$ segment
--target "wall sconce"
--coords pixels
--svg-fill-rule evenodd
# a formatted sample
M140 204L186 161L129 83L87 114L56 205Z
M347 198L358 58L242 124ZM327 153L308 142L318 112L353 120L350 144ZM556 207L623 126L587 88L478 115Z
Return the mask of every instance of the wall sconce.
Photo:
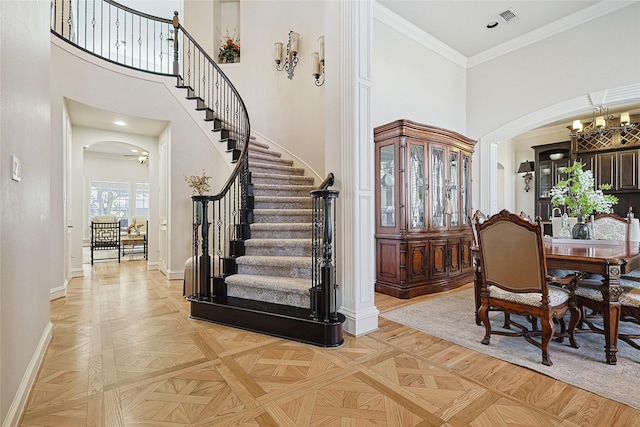
M518 173L525 173L524 177L525 186L524 188L527 193L531 189L530 184L533 177L532 173L534 170L534 161L525 161L520 164L518 171Z
M324 82L324 62L325 64L324 56L324 36L320 36L318 39L319 45L319 52L312 52L313 75L315 79L315 86L322 86ZM320 77L323 79L320 82Z
M296 66L298 61L299 39L300 35L294 31L290 31L286 51L286 55L283 63L283 44L279 42L274 43L276 68L278 71L287 70L288 78L292 79L295 66Z

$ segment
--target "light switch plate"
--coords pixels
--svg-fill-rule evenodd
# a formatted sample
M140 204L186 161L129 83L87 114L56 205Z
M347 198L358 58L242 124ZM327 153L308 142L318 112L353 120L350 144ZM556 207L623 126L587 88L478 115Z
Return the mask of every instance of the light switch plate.
M15 156L12 155L10 156L11 160L11 167L12 179L15 181L21 181L21 164L20 159Z

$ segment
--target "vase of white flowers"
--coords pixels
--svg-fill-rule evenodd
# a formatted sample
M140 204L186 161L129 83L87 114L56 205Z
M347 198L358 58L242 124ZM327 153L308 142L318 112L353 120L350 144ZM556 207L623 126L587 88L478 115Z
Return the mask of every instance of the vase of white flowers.
M577 217L577 221L572 230L573 238L580 239L590 239L589 227L585 224L584 217L599 213L608 213L619 200L616 196L609 194L604 194L603 190L608 190L612 186L603 184L596 188L592 172L589 170L583 170L583 166L581 162L576 162L564 171L569 175L566 180L558 182L551 190L551 203L555 206L565 206L572 215Z

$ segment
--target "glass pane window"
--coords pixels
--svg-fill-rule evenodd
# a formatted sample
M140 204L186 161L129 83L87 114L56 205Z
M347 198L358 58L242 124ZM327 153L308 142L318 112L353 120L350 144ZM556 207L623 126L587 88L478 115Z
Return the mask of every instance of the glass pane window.
M118 218L128 218L129 214L129 182L107 181L93 181L90 183L89 208L90 219L97 215L114 215Z
M135 183L135 215L140 215L149 216L149 183Z

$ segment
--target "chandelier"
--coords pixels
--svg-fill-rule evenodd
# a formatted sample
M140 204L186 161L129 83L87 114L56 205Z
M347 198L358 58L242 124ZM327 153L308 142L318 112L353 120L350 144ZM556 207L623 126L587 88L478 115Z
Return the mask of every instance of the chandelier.
M570 136L579 138L591 138L595 137L602 138L602 136L613 131L620 131L622 136L636 127L639 123L631 123L629 112L621 113L619 119L619 125L615 125L612 121L616 118L608 112L608 108L604 106L596 106L593 111L591 121L583 125L582 120L574 120L570 129Z

